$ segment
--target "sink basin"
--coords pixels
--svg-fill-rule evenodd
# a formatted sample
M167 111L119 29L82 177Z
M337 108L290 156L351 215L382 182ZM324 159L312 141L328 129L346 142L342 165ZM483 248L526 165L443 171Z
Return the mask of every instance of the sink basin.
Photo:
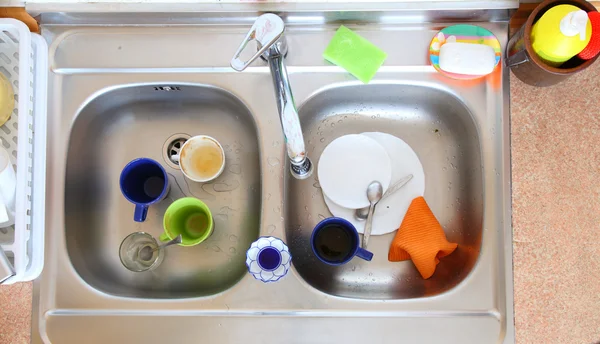
M261 200L259 153L256 128L252 115L242 102L233 95L219 88L189 84L164 87L148 84L115 87L98 93L84 105L75 117L68 146L65 183L65 230L68 254L77 273L94 288L113 295L146 298L177 298L206 296L227 290L246 274L245 251L258 236ZM166 259L153 273L135 273L124 268L120 261L117 248L126 236L135 231L145 231L157 237L161 234L163 213L175 199L192 195L201 199L212 209L215 222L215 230L211 237L201 245L189 248L171 247L165 251ZM138 223L133 221L133 205L122 196L119 186L119 177L122 169L129 161L140 157L154 158L165 166L171 183L171 189L166 200L150 207L146 222ZM172 145L177 143L176 139L201 134L209 135L217 139L224 147L228 169L212 183L203 184L186 181L176 164L170 161Z
M198 343L198 338L211 343L399 343L514 343L510 198L510 134L508 103L509 72L500 64L494 75L475 81L456 81L441 75L431 66L426 53L431 40L442 27L466 21L493 31L503 47L508 39L508 14L518 1L493 1L494 10L481 10L481 3L447 1L388 4L358 3L269 3L259 4L231 3L174 4L159 8L179 13L163 13L155 7L143 14L71 12L60 4L41 11L42 33L49 42L49 92L45 268L34 287L32 343ZM228 63L260 12L274 10L284 19L288 52L285 63L304 134L308 156L318 169L319 155L331 140L346 134L380 130L405 140L421 159L425 174L425 198L451 241L460 245L453 254L442 259L431 279L423 280L410 261L390 263L386 259L394 233L371 237L369 247L376 257L370 263L356 259L342 267L325 266L313 258L308 239L316 222L329 216L315 173L307 180L292 179L269 66L259 58L241 73L233 70ZM118 257L119 244L128 233L141 230L158 237L162 230L162 214L172 201L187 195L206 201L216 219L215 231L207 241L193 247L168 247L162 265L152 272L133 273L122 267ZM146 222L133 222L133 205L125 200L119 189L118 177L125 164L141 155L159 161L169 174L172 187L167 199L151 207ZM320 56L341 23L380 47L389 57L367 86ZM170 157L186 137L201 134L213 136L226 148L226 170L216 181L207 184L187 182ZM244 255L252 241L264 235L282 239L291 250L292 264L286 276L275 283L262 283L246 272Z
M458 250L441 261L431 279L423 280L411 262L388 262L387 253L395 233L371 237L369 249L376 254L370 263L357 258L342 267L329 266L315 258L310 248L310 236L316 224L330 213L323 199L315 173L310 179L303 181L287 177L286 210L286 234L298 273L308 284L330 295L367 299L400 299L433 296L449 290L461 282L471 271L479 256L483 227L483 194L481 150L477 129L470 111L457 96L445 90L426 85L393 83L362 85L342 85L328 88L317 93L303 103L299 112L309 154L316 159L330 142L339 136L371 131L385 132L401 138L413 148L421 161L425 172L425 198L445 231L449 241L458 243Z

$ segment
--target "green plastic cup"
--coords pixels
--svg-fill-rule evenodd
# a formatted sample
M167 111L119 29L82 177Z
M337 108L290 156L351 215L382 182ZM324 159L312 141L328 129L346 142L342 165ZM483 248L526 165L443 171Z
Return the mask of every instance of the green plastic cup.
M182 236L182 242L179 246L193 246L199 244L207 239L212 234L214 227L213 217L210 210L206 204L197 198L189 197L176 200L168 207L165 213L163 221L164 232L160 236L160 241L169 241L181 234Z

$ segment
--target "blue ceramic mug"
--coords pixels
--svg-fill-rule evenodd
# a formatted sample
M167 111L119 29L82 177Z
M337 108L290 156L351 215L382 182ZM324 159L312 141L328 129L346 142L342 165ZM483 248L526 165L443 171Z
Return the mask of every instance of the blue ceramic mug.
M138 158L128 163L121 172L120 183L121 190L124 196L127 200L135 205L134 217L134 221L139 222L145 221L149 206L159 202L167 196L169 189L169 182L167 173L164 169L157 161L147 158Z
M342 265L350 261L353 257L357 256L362 259L369 261L373 258L373 253L361 248L359 236L355 227L345 219L336 217L332 217L323 220L317 224L313 231L311 238L311 245L313 252L318 259L327 264L332 265Z

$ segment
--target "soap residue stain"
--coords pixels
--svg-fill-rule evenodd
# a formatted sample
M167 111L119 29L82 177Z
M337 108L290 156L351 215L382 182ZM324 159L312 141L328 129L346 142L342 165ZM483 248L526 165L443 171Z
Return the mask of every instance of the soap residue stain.
M280 163L279 159L278 159L274 157L269 157L267 160L268 164L273 167L279 165Z
M217 214L216 213L215 218L216 221L225 222L228 220L228 215L224 214Z
M241 174L241 165L239 164L231 164L229 167L229 171L234 174Z
M213 190L217 192L227 192L232 191L238 188L240 184L237 180L225 180L217 183L213 184Z
M194 182L190 185L187 178L183 178L183 183L187 188L187 192L183 189L175 176L169 173L168 173L170 181L175 183L177 189L181 192L181 196L177 195L176 198L179 198L187 196L192 196L204 200L215 200L216 196L206 190L205 188L211 188L212 184L199 184ZM172 195L177 192L172 188L170 192L171 196Z
M227 206L224 206L220 208L219 212L222 214L229 215L231 213L236 211L236 210Z

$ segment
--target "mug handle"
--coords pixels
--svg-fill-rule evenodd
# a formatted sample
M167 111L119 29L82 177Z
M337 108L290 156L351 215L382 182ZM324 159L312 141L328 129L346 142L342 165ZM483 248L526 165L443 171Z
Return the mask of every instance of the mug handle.
M137 204L135 205L134 216L134 221L139 222L144 222L147 216L148 210L148 206L144 205Z
M359 247L356 253L356 256L367 261L371 261L373 257L373 253L364 249Z
M171 239L168 235L168 234L164 232L159 236L159 239L161 242L165 242L171 240Z

